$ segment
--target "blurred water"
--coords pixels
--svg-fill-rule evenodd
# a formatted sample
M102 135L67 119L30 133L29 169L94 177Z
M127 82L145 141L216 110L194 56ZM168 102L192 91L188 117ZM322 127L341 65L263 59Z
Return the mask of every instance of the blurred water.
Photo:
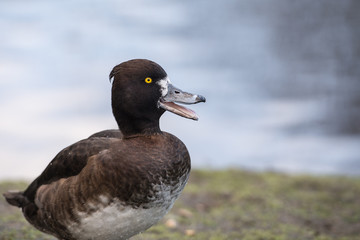
M359 56L357 23L359 6L355 1L303 1L297 4L279 0L265 1L255 0L174 1L155 0L117 1L31 1L0 1L0 112L0 145L1 159L0 178L32 178L39 174L56 153L64 147L97 131L116 127L110 108L110 85L107 78L110 69L116 64L132 58L146 58L156 61L164 67L174 84L185 90L202 94L207 97L207 103L191 106L201 116L198 123L167 113L162 119L161 125L163 130L173 133L185 142L191 154L194 167L230 168L235 167L257 170L269 170L323 174L360 174L359 101Z

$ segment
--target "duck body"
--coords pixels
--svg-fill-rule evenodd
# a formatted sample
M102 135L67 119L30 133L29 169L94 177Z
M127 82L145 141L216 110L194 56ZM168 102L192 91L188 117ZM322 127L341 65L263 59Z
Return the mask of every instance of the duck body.
M74 144L63 150L49 165L42 175L46 176L54 167L59 171L60 161L62 166L72 166L72 161L78 157L78 153L88 152L85 146L90 146L94 150L94 141L99 145L96 149L98 153L88 158L87 163L79 174L54 181L49 184L43 184L37 190L34 202L39 209L34 213L32 204L23 208L24 214L28 221L40 230L47 232L60 238L73 239L126 239L135 234L144 231L163 217L172 206L174 202L186 184L190 171L190 157L184 144L176 137L168 133L163 132L159 134L126 139L103 137L92 137ZM60 234L58 229L63 229Z
M114 115L121 130L108 130L97 133L66 148L59 152L39 177L34 180L24 192L10 192L3 194L10 204L21 208L26 219L38 229L64 240L116 240L127 239L134 235L147 229L160 220L171 208L185 186L191 169L190 157L185 145L176 137L160 130L158 120L165 110L160 105L169 105L169 110L189 118L194 116L192 112L186 109L174 110L174 105L166 102L170 99L168 85L167 75L161 67L153 62L146 60L132 60L116 66L110 75L114 77L112 92L112 104ZM155 80L153 86L142 87L140 81L150 77ZM206 100L202 96L186 95L184 99L191 98L194 103ZM143 96L139 101L132 93L135 90L143 91ZM130 110L135 107L135 111Z

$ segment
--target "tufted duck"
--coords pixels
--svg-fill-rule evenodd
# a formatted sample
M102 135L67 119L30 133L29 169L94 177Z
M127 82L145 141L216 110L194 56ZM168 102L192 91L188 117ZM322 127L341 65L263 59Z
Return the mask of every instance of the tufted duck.
M10 204L21 208L26 219L38 229L64 240L115 240L126 239L149 228L161 219L171 208L187 182L190 170L190 157L185 145L176 137L159 129L159 119L166 110L187 118L197 120L197 115L193 111L175 103L193 104L206 101L203 96L187 93L173 86L163 68L154 62L143 59L135 59L120 64L114 67L109 76L112 83L112 108L119 130L106 130L95 134L60 151L41 174L22 192L8 192L3 194Z

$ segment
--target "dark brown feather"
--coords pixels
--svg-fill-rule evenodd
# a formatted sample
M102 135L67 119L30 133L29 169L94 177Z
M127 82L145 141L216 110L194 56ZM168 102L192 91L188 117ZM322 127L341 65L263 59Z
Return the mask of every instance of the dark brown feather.
M107 149L100 152L88 158L86 165L78 175L64 178L46 185L42 185L37 192L35 201L40 207L36 214L28 215L25 207L24 213L29 221L40 230L46 230L54 235L59 234L62 236L67 236L71 239L70 233L66 231L66 225L78 220L74 212L83 212L90 214L94 209L89 208L87 203L91 202L95 204L99 204L98 195L106 196L110 199L118 199L129 206L146 208L153 207L152 202L160 194L153 189L153 185L176 185L182 176L187 177L190 171L190 158L185 145L173 135L166 133L156 135L139 137L127 139L112 139Z
M45 184L49 184L62 178L65 178L76 175L80 172L87 163L89 157L100 152L102 150L108 148L111 141L111 139L105 138L89 138L71 145L60 152L56 156L49 164L40 176L34 180L24 192L24 196L31 202L33 202L37 190L40 186Z

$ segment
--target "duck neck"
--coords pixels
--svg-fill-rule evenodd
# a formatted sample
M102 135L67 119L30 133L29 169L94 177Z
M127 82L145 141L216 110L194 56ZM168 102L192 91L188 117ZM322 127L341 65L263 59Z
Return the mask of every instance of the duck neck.
M161 132L158 119L157 121L146 119L139 119L123 118L117 122L120 130L125 138L130 138L136 136L145 136L157 134L161 133Z

